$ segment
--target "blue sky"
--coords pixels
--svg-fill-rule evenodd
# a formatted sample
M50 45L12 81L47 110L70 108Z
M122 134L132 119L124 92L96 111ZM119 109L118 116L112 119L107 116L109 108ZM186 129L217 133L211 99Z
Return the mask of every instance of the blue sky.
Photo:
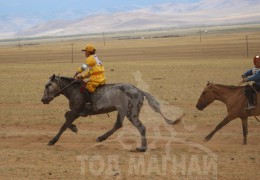
M0 18L13 17L24 17L22 18L29 17L36 18L43 20L60 19L64 19L68 18L69 19L78 18L82 16L86 16L91 14L104 13L114 12L121 11L127 11L140 8L156 5L168 3L179 3L177 2L186 3L196 2L199 0L171 0L173 1L167 0L133 0L129 1L121 0L0 0Z

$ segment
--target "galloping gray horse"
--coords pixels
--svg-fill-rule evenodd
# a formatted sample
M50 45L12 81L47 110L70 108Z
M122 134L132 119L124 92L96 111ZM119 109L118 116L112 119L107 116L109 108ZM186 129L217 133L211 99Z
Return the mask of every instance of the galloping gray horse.
M159 102L152 96L148 93L144 92L130 84L106 84L100 87L89 97L79 91L83 84L83 81L77 80L76 82L73 78L63 77L53 75L49 80L45 86L44 94L41 100L44 104L49 104L53 99L61 94L68 98L69 102L70 111L65 113L65 122L58 133L53 139L49 141L48 145L54 145L58 140L64 131L68 128L77 133L78 129L77 129L76 125L72 124L74 120L76 120L84 109L87 98L90 98L91 104L91 110L89 110L89 115L108 113L114 111L118 111L117 118L113 128L104 134L102 136L98 137L96 141L100 142L106 139L122 126L123 121L126 116L133 125L137 128L141 135L141 147L137 148L136 147L137 151L143 152L147 150L146 137L146 129L138 118L145 96L149 104L154 111L161 114L164 119L167 123L172 125L177 123L182 119L183 115L174 121L167 119L161 112Z

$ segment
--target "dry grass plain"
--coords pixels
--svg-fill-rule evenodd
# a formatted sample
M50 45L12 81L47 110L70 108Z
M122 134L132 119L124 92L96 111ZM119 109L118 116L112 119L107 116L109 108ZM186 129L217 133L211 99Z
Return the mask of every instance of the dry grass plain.
M203 138L226 116L226 110L223 104L219 102L215 102L201 112L195 109L195 105L202 91L208 80L216 83L234 85L240 81L241 74L252 66L252 58L256 53L260 53L260 33L258 29L231 30L227 31L203 34L201 43L198 35L189 35L177 37L145 39L132 39L118 40L114 38L107 38L105 47L101 38L92 39L47 41L20 47L12 45L0 45L0 78L1 82L0 105L0 179L157 179L260 179L260 142L259 123L253 118L249 118L249 126L248 145L242 145L242 128L240 119L236 119L221 130L207 143L203 142ZM113 127L117 113L111 113L109 117L101 115L77 119L75 123L80 131L76 135L67 129L55 146L51 147L47 146L48 141L56 134L64 121L63 115L68 108L68 101L61 96L52 101L49 105L44 105L40 102L45 84L50 76L55 73L71 77L84 60L84 56L79 50L83 48L87 40L97 46L99 56L105 64L108 83L131 83L155 96L161 103L163 112L170 118L175 118L183 112L187 113L182 122L172 127L165 124L162 118L157 114L145 103L141 113L140 118L147 129L148 149L147 153L138 153L130 151L140 143L140 138L136 129L125 119L123 128L119 130L106 141L99 143L94 142L97 137ZM249 37L249 58L247 58L245 36ZM71 43L74 43L74 63L71 63Z

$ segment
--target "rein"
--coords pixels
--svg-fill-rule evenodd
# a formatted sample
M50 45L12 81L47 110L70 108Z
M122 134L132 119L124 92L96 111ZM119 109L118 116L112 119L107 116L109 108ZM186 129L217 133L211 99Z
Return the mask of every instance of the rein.
M247 85L251 86L251 87L257 94L257 91L251 84L247 83ZM241 82L236 85L239 86L240 86L246 82L241 81Z

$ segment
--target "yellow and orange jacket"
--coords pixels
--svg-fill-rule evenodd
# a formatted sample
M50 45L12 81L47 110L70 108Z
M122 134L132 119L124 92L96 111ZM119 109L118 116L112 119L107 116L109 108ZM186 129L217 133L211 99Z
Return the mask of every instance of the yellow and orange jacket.
M89 55L91 56L87 57L85 64L78 68L78 72L81 73L84 71L86 71L84 75L83 74L83 78L89 78L89 79L86 84L86 87L90 93L94 92L99 85L101 85L105 84L106 78L105 80L104 70L105 72L104 67L102 63L98 58L96 55Z

